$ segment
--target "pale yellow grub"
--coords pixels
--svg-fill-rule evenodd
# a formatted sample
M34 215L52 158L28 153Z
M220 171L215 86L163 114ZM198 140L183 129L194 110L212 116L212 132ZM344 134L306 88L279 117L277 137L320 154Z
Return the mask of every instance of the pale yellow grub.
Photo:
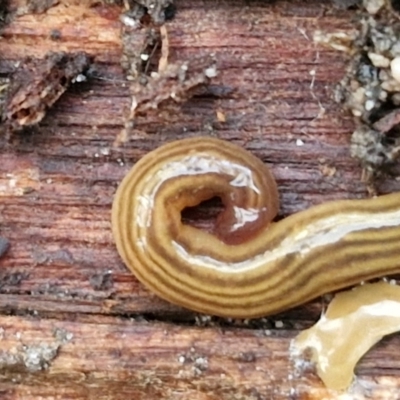
M328 388L338 390L346 390L352 382L356 364L365 353L384 336L400 330L400 287L383 282L372 284L365 284L354 289L337 294L328 307L327 311L313 327L300 333L294 341L294 347L296 354L302 354L307 348L311 353L312 361L315 362L317 374Z

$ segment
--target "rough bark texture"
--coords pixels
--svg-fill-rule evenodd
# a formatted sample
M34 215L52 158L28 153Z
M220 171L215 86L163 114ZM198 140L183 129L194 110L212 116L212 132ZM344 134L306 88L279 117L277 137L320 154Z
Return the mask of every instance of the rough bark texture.
M249 1L177 0L175 18L166 23L169 43L169 62L180 62L213 54L219 74L208 86L174 112L168 110L138 117L131 128L129 141L115 149L112 144L124 128L131 103L129 84L120 65L123 49L119 5L61 2L36 15L24 3L11 0L10 7L19 11L3 29L1 42L0 75L6 78L25 56L44 57L49 51L85 52L94 59L94 71L86 82L72 84L37 126L13 134L9 144L3 134L0 152L0 235L10 240L10 248L0 261L0 399L180 399L184 400L337 399L339 395L326 390L312 371L298 374L289 355L290 342L300 329L309 326L317 319L324 305L320 300L268 319L247 323L213 319L196 328L194 314L163 302L144 289L124 266L114 248L110 227L110 211L114 191L123 176L141 156L165 141L196 135L213 135L242 145L270 165L278 181L281 197L281 217L331 199L367 196L358 164L349 156L349 137L354 127L352 120L332 99L332 91L345 72L347 56L313 44L314 30L354 30L355 11L335 9L329 1ZM395 335L378 344L357 367L358 379L348 398L400 399L399 337ZM400 190L400 182L388 179L380 184L381 192Z

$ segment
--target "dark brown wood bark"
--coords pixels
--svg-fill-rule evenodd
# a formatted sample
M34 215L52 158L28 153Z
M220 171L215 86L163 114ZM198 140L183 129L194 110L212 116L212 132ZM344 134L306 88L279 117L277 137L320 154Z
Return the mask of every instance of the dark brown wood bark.
M367 195L358 164L349 155L349 139L354 126L351 118L331 99L334 87L344 74L349 56L316 45L312 39L315 31L354 30L354 12L335 9L330 2L311 1L212 1L176 0L176 17L166 24L169 39L170 63L214 54L219 74L203 91L183 104L179 110L140 116L135 121L128 142L118 148L112 147L115 139L125 127L130 104L129 84L120 65L122 51L120 9L117 5L59 4L40 14L26 13L15 17L2 31L0 73L6 77L25 56L43 57L50 51L84 51L94 58L96 73L86 82L71 86L37 126L12 135L10 144L3 138L0 154L0 235L8 239L11 247L0 263L0 397L6 399L191 399L195 400L260 399L336 399L339 394L328 392L312 371L298 375L289 354L290 342L300 330L316 321L324 305L320 300L274 317L247 324L217 321L196 328L193 314L163 302L143 288L122 263L113 243L110 227L110 212L113 194L122 177L141 156L164 142L196 135L213 135L242 145L270 165L278 181L281 198L280 217L331 199L363 197ZM357 369L358 381L349 398L395 399L400 397L399 338L395 335L382 342L364 358ZM387 180L380 186L383 192L399 190L400 182ZM11 8L22 10L20 2L10 1Z

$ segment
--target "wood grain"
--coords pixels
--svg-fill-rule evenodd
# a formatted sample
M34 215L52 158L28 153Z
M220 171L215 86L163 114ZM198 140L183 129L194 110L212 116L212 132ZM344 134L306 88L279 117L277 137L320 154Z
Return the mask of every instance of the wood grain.
M164 399L185 400L272 399L337 399L338 394L324 389L315 377L298 373L290 360L288 349L293 332L285 329L276 332L240 329L231 330L184 327L175 325L115 319L111 321L100 317L95 321L88 323L63 320L1 316L0 321L2 350L0 354L0 383L1 393L11 399L53 398L72 399ZM398 393L398 372L394 366L396 350L400 343L397 337L383 343L373 357L367 356L358 370L359 378L350 398L363 398L365 387L373 399L394 399ZM387 358L385 374L377 361L381 356ZM57 355L52 359L46 358L49 348L57 348ZM35 365L42 366L42 370L35 370Z
M62 398L213 399L303 399L338 398L327 393L312 372L290 381L288 345L299 329L309 325L318 318L324 302L317 301L266 321L250 324L250 329L236 328L224 322L223 327L195 328L193 315L158 299L143 288L121 262L112 241L110 219L112 198L118 184L134 162L150 150L167 141L200 134L210 134L244 146L270 165L277 179L281 197L280 217L332 199L366 197L365 185L360 181L361 170L349 154L349 140L353 127L352 119L332 100L333 89L344 73L347 60L345 55L315 45L312 40L315 29L330 31L354 29L354 12L334 9L330 3L323 5L318 1L210 1L178 0L176 17L167 24L171 62L214 53L219 74L204 91L184 104L179 113L162 113L137 118L129 142L117 150L111 146L125 125L127 112L130 105L129 85L120 66L121 52L119 9L116 5L97 7L58 5L41 14L27 14L16 17L2 30L0 74L5 77L25 55L40 57L53 50L73 51L82 50L94 57L97 77L70 88L53 107L39 126L14 136L11 145L0 144L0 235L10 240L10 250L0 261L0 325L4 330L0 354L11 351L20 344L54 343L53 330L57 328L72 332L73 340L61 344L48 369L34 373L2 363L0 388L3 398L16 399ZM358 370L361 386L352 394L353 398L395 398L400 392L398 345L398 337L394 336L379 345L362 361ZM193 376L194 361L179 363L180 356L190 355L192 346L199 357L208 359L209 367L198 376ZM381 184L381 192L398 191L400 183L388 180ZM236 355L241 352L247 354L258 354L256 361L242 362ZM150 322L137 322L120 317L145 315ZM55 28L61 32L61 40L53 41L50 34ZM285 330L275 329L275 321L283 321ZM226 122L220 122L216 111L225 114ZM272 332L271 337L264 337L264 326ZM21 6L16 0L10 2L13 7Z

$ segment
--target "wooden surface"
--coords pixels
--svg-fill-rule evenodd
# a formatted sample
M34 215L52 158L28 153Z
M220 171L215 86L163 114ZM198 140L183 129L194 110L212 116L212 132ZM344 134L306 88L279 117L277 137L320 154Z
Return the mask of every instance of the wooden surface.
M317 301L271 318L248 322L208 320L163 302L143 288L121 262L113 243L110 226L110 213L113 194L122 177L141 156L164 142L195 135L211 135L243 145L271 166L279 185L282 216L331 199L367 196L359 165L349 156L349 138L354 127L352 120L332 99L333 89L345 72L348 56L314 45L312 38L316 30L334 31L354 29L355 11L336 10L328 1L214 1L176 0L177 14L167 25L171 63L213 53L219 74L203 92L184 103L179 112L161 112L136 119L128 142L119 148L113 148L113 142L125 125L130 103L129 84L120 65L122 49L119 6L58 5L41 14L21 13L4 28L0 45L0 76L7 76L26 55L42 57L49 51L85 51L94 57L96 76L83 83L73 85L52 108L38 126L13 135L10 146L2 136L0 152L0 235L10 240L10 250L0 261L0 399L173 399L210 400L311 399L400 399L400 339L396 334L380 342L357 367L357 380L347 397L326 390L312 371L299 373L289 355L290 342L300 330L318 320L324 301ZM388 180L379 185L382 192L399 191L400 183ZM52 40L51 31L60 30L61 39ZM21 10L21 1L10 1L12 8ZM217 111L225 115L226 122L219 121Z

